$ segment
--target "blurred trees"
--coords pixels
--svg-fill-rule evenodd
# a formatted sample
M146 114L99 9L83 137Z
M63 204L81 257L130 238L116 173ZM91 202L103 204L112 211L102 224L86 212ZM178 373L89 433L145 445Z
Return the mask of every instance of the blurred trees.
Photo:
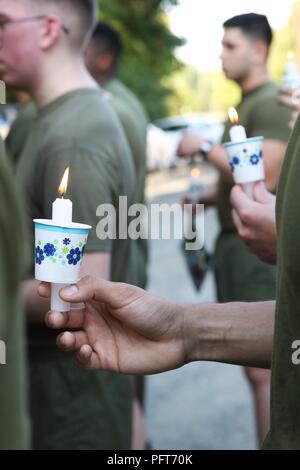
M122 79L139 97L144 104L149 114L152 119L165 116L167 112L166 99L170 92L167 83L164 79L172 74L180 68L180 64L174 55L175 48L183 44L181 39L172 34L169 28L166 9L177 4L179 0L100 0L100 19L108 22L121 33L125 47L125 52L120 73Z
M175 49L183 44L183 40L173 35L169 28L167 12L168 8L177 5L180 0L100 0L101 10L100 17L114 26L122 35L125 46L125 54L121 71L121 78L139 97L146 107L152 119L165 116L192 112L227 111L228 107L237 103L240 97L239 88L232 82L227 80L222 72L202 72L193 66L181 64L175 57ZM287 53L291 49L295 51L296 57L300 63L300 37L297 25L300 25L300 0L294 3L290 20L287 26L279 31L275 31L273 44L270 56L270 69L272 77L278 81L283 74Z
M169 87L173 90L173 94L168 98L168 105L170 114L177 114L193 112L213 112L220 111L226 112L229 106L235 105L240 100L240 93L239 89L235 83L226 79L222 72L215 72L205 73L190 65L186 65L179 71L174 74L168 81ZM270 68L270 72L273 79L279 82L284 72L288 50L294 50L300 73L300 37L299 33L300 17L300 0L293 4L290 20L283 30L274 31L274 39L269 60Z

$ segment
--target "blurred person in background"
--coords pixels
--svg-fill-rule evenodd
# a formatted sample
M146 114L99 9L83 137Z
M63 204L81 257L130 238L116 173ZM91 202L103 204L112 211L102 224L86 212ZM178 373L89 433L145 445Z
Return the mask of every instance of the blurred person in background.
M263 148L266 177L265 182L269 191L276 191L278 179L290 132L288 126L291 113L286 109L280 108L277 101L277 87L270 79L268 71L268 57L273 35L267 18L263 15L251 13L233 17L224 23L224 33L221 58L224 72L227 78L235 81L241 89L242 99L237 108L240 124L244 126L248 137L264 136ZM221 227L221 231L216 246L216 277L218 297L219 302L271 300L275 298L276 272L275 267L265 263L249 252L237 232L231 214L230 193L233 186L232 174L226 151L222 145L213 145L196 134L189 134L184 136L178 150L179 156L202 154L206 160L220 171L219 185L204 196L199 202L208 205L217 204ZM253 391L255 399L258 435L259 442L262 442L269 428L269 411L270 371L248 367L245 370ZM230 141L229 132L231 123L227 121L225 128L222 143Z
M12 171L9 167L4 154L4 146L0 138L0 264L0 450L27 450L30 444L29 421L27 406L27 379L24 320L21 304L20 286L25 265L24 238L23 216L18 193L16 189Z
M119 195L126 196L131 205L136 187L133 159L121 125L109 102L85 67L83 52L89 41L96 21L97 0L0 0L1 38L0 60L1 64L1 77L9 87L28 92L37 110L29 135L17 160L17 177L26 205L27 222L33 247L33 218L52 218L52 203L56 199L58 187L66 167L70 165L70 180L67 194L73 202L75 220L92 226L81 274L93 273L104 278L132 282L131 240L99 240L95 230L99 220L95 212L100 204L111 203L118 210ZM32 255L32 265L23 284L23 296L27 318L30 390L30 408L32 423L34 449L127 449L131 448L133 393L133 378L106 373L97 376L92 372L82 375L74 365L71 356L62 357L56 353L55 339L43 325L43 317L49 306L48 301L42 303L37 293L37 283L33 278L34 264ZM43 262L49 262L50 253L45 250Z
M88 69L98 84L107 92L112 105L122 125L134 159L137 181L135 196L135 203L145 204L146 151L147 139L148 118L143 106L138 99L118 77L119 67L123 52L123 45L121 37L118 32L105 22L98 22L85 53L85 60ZM141 238L134 242L133 268L136 273L134 277L134 284L142 288L147 286L148 241ZM134 404L135 426L133 449L140 449L144 447L144 428L142 411L144 406L144 381L141 376L137 381L137 399Z
M257 184L254 193L254 201L249 199L239 186L234 187L231 193L231 203L233 207L233 218L240 237L245 243L248 249L264 261L274 264L277 262L277 238L275 218L276 198L269 192L261 184ZM286 106L292 110L292 115L289 124L290 129L293 130L297 122L300 110L300 95L299 88L282 85L279 90L279 104Z

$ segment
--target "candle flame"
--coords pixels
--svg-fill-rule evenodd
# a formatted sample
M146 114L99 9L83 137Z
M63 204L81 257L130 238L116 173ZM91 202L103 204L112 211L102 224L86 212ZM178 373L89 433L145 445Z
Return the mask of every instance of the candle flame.
M201 172L199 168L193 168L191 171L191 177L198 178L196 177L200 177L201 173Z
M295 54L291 49L287 54L287 60L289 61L293 61L295 58Z
M64 173L61 183L59 187L58 192L62 198L66 194L67 190L69 177L69 173L70 167L67 167Z
M231 123L234 125L238 124L239 122L239 118L238 113L234 107L230 107L228 111L228 115Z

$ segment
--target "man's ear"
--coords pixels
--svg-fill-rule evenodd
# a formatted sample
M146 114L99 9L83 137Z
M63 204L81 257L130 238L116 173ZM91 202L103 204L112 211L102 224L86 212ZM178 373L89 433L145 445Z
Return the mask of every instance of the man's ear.
M254 55L255 61L255 63L258 65L264 64L266 62L268 55L268 49L269 51L267 44L263 41L257 41L254 43L255 57Z
M60 18L54 15L48 15L41 21L40 40L40 47L45 50L50 48L57 42L59 38L62 33L62 23Z
M97 59L97 66L99 70L103 73L107 73L113 66L113 55L108 52L103 52L105 53L101 53Z

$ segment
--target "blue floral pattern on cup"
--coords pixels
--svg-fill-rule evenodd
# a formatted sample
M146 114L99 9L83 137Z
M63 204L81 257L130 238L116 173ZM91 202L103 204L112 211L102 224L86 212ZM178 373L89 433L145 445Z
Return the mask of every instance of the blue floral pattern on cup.
M65 238L62 242L62 247L57 239L50 242L43 244L42 241L38 241L38 245L35 250L35 258L36 264L40 265L44 262L59 263L62 265L70 264L68 265L75 265L82 262L87 241L87 238L83 243L79 243L79 246L72 245L72 240L69 238Z
M36 246L36 264L37 264L41 265L44 260L45 259L43 250L38 246L37 248Z
M237 167L243 168L250 165L251 166L255 166L259 164L263 157L262 151L260 150L259 150L255 153L249 153L247 149L245 147L242 151L242 153L238 148L236 154L230 157L230 165L233 172L234 172Z
M69 255L67 256L68 262L69 264L73 264L75 266L80 261L81 257L81 252L80 248L76 247L78 248L72 249L71 248Z

